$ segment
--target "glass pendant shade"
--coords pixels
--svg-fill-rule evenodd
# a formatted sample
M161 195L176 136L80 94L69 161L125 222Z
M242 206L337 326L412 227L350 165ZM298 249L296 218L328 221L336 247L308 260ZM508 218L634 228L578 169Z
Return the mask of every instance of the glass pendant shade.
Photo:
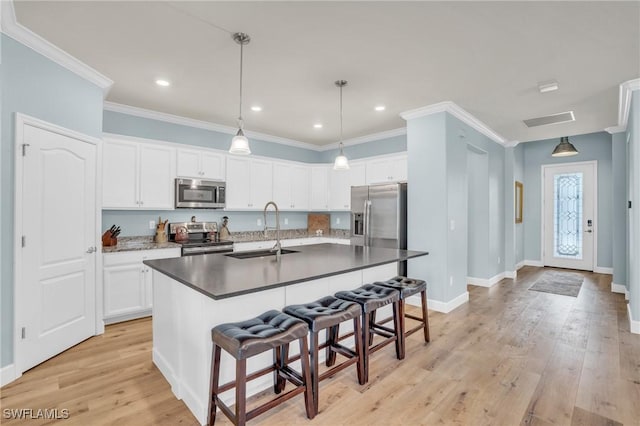
M339 155L335 158L333 169L336 170L349 170L349 166L347 157L341 151Z
M236 135L233 137L229 151L231 154L242 155L248 155L252 153L249 146L249 142L247 138L243 133L242 129L239 129Z
M561 137L561 141L555 148L552 154L552 157L566 157L576 155L580 152L569 142L568 137Z

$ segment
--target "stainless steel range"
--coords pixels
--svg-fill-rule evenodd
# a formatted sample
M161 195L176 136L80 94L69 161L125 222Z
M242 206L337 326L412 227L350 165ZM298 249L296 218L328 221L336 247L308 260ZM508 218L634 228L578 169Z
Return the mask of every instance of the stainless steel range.
M182 245L182 256L187 256L199 254L222 253L226 253L233 252L233 241L225 240L219 240L218 235L217 222L183 222L181 223L169 223L169 240Z

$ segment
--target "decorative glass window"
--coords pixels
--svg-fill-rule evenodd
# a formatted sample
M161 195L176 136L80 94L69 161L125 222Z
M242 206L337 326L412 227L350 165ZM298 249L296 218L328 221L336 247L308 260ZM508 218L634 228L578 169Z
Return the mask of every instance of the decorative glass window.
M583 231L582 227L583 187L583 173L571 173L567 174L559 174L554 176L554 257L559 257L575 259L582 259L582 237Z

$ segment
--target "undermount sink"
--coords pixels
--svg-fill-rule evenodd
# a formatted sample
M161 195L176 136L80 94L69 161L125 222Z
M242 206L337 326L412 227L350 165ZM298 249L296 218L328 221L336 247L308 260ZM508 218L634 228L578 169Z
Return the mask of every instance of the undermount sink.
M247 259L259 257L275 256L277 252L270 250L261 250L257 251L250 251L234 253L226 254L225 256L234 258L239 259ZM293 253L297 253L298 251L286 249L282 249L281 252L282 255Z

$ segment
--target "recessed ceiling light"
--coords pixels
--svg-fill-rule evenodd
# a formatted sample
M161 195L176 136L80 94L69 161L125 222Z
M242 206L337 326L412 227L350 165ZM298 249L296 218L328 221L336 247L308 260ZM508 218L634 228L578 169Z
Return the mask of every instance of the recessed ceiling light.
M170 82L166 80L160 79L158 79L154 82L158 85L164 87L170 86Z
M252 106L251 109L253 111L258 112L262 111L262 107L260 106L254 105L256 106Z
M541 93L545 93L555 91L559 89L559 85L557 81L553 80L545 82L539 83L538 88L540 92Z
M312 126L316 129L321 129L323 126L323 124L319 123L317 123Z
M375 111L383 111L387 108L383 105L379 105L375 107Z

